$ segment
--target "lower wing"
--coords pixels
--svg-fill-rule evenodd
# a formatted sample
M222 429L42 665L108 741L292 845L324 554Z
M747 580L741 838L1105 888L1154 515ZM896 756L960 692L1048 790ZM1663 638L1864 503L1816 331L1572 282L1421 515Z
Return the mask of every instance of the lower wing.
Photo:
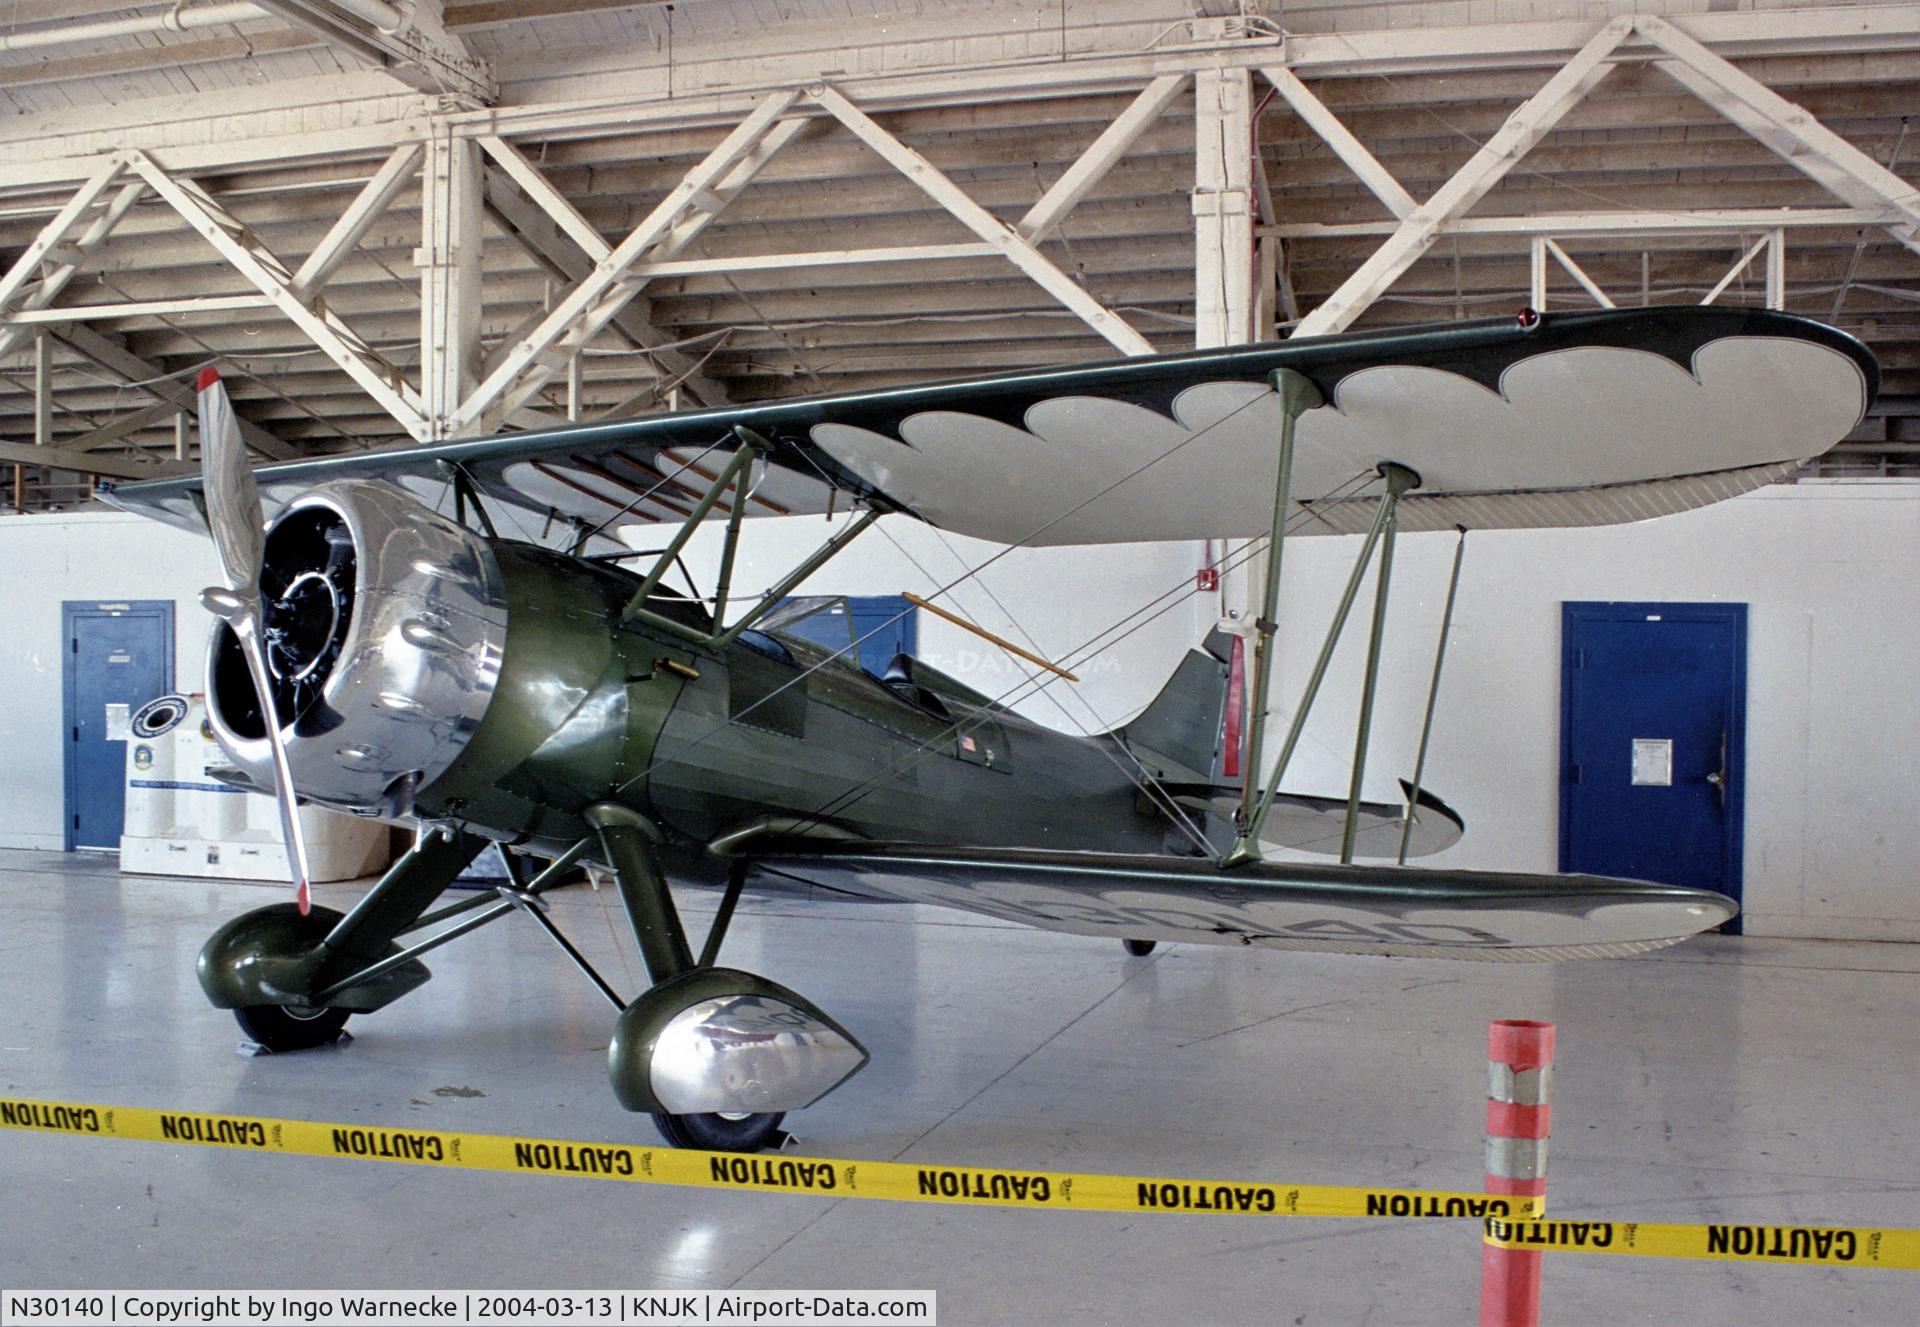
M1712 891L1587 875L1547 875L1262 862L1224 870L1205 858L864 843L756 852L754 861L852 892L955 908L1043 929L1105 937L1260 946L1277 949L1501 961L1539 961L1623 956L1663 948L1729 921L1739 910L1733 900Z

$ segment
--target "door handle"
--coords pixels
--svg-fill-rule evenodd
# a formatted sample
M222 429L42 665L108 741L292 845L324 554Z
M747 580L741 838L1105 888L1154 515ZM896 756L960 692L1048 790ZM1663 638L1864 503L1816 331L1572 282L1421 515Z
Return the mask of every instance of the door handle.
M1727 730L1723 729L1721 742L1719 768L1706 776L1706 782L1715 788L1720 809L1723 813L1727 810L1730 773L1728 766L1729 743Z

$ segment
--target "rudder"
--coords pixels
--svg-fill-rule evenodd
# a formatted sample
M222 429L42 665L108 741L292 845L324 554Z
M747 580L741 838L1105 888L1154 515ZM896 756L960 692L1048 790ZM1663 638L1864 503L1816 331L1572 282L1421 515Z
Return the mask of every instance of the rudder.
M1218 769L1233 636L1215 627L1200 646L1187 653L1156 697L1138 717L1115 732L1157 779L1181 782L1212 782Z

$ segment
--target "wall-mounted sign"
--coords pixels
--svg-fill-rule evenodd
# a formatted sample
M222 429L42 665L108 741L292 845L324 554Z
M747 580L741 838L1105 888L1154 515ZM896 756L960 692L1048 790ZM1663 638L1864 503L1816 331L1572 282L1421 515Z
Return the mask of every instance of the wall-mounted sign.
M1672 740L1634 738L1632 745L1632 785L1637 786L1672 786Z

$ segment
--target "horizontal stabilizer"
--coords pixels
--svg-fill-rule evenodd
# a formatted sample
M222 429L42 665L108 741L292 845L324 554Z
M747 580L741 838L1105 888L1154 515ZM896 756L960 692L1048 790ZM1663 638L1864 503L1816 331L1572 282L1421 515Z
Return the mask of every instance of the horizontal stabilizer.
M1261 828L1260 842L1268 847L1337 855L1342 849L1347 808L1346 799L1279 792ZM1454 846L1464 834L1464 823L1458 812L1424 788L1416 800L1413 831L1408 837L1407 856L1426 857ZM1405 801L1390 804L1364 801L1359 805L1354 854L1361 857L1398 858L1406 812ZM1230 825L1240 804L1240 789L1224 785L1172 785L1166 789L1183 807L1205 812ZM1413 787L1403 780L1402 791L1411 797Z
M875 896L955 908L1043 929L1125 939L1253 945L1274 949L1500 961L1534 961L1625 956L1666 947L1729 921L1739 910L1733 900L1712 891L1587 875L1553 875L1262 862L1224 869L1206 859L1025 849L949 848L893 844L835 844L813 852L799 845L754 855L757 863L798 872L821 884Z

